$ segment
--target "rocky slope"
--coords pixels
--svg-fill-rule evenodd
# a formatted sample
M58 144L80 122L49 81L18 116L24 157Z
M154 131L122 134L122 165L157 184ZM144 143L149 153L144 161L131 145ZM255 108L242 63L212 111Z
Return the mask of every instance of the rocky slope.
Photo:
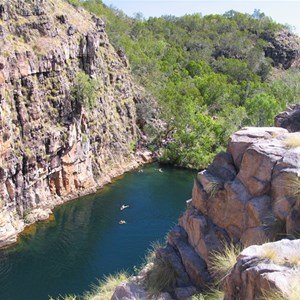
M284 69L288 69L292 66L299 66L299 55L300 53L299 48L300 42L299 37L291 33L287 29L281 30L276 33L276 34L268 36L268 35L264 36L268 44L265 48L265 55L273 60L273 65L277 67L281 67Z
M263 296L266 292L284 294L293 289L294 279L300 277L299 240L293 241L284 240L279 242L266 244L263 243L286 237L292 239L299 238L300 224L300 202L299 198L300 176L300 132L290 133L287 129L274 127L266 128L250 128L244 128L232 135L229 141L227 151L216 156L212 164L205 170L199 173L193 187L192 199L188 201L187 209L179 220L179 224L172 229L168 235L167 245L157 250L153 268L158 268L162 264L171 266L176 274L176 284L170 292L173 298L181 300L188 299L194 294L206 290L214 284L216 271L212 269L212 254L218 252L222 253L226 245L236 244L242 247L264 244L263 246L252 246L241 253L233 270L224 283L225 299L243 299L252 300ZM127 298L132 299L135 288L134 283L121 286L117 289L113 299L125 293Z
M62 0L46 0L30 1L14 0L6 1L0 0L0 196L0 247L16 241L17 233L23 230L25 225L39 219L47 218L53 207L75 197L95 191L113 177L121 174L142 162L144 157L133 151L139 145L142 135L138 127L135 103L140 97L131 79L129 67L125 55L113 49L104 30L105 25L102 20L80 9L76 9Z

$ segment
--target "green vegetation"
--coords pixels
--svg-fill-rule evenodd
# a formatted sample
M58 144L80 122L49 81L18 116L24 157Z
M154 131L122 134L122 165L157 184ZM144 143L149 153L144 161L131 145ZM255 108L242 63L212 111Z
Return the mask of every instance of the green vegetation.
M31 213L31 209L30 208L26 208L23 213L23 219L25 224L30 224L28 223L32 222L29 217L30 213Z
M151 95L156 98L160 106L161 116L168 124L167 129L169 140L162 153L161 161L169 164L200 169L206 167L216 153L225 147L229 135L242 126L272 126L275 114L284 109L286 105L298 101L300 96L299 72L292 70L275 70L272 59L265 56L265 50L270 39L281 29L289 29L277 23L256 9L252 15L231 11L221 15L206 15L196 14L177 17L167 15L146 20L139 14L134 18L130 18L118 9L105 6L101 0L68 0L75 6L80 5L104 19L109 37L115 48L123 50L128 58L137 82L144 86Z
M191 299L192 300L223 300L224 298L224 292L217 289L213 289L208 292L202 293L198 295L194 295Z
M119 273L105 277L104 280L98 282L98 285L94 285L91 292L87 292L81 297L74 295L59 296L59 297L55 299L51 297L50 296L49 300L80 300L78 299L87 300L110 300L114 292L116 287L121 283L123 282L127 282L129 279L129 275L125 272L119 272Z
M139 273L142 269L147 270L145 277L142 283L147 291L151 297L156 296L160 293L170 291L174 288L176 282L177 274L170 262L162 258L156 258L156 251L160 248L165 246L165 244L159 241L155 241L157 242L152 243L150 248L147 252L144 259L144 263L138 268L136 268L136 273Z
M118 274L112 275L107 276L103 281L99 281L98 285L94 286L91 292L85 294L83 298L85 300L110 300L114 292L116 287L121 283L123 282L127 282L129 279L129 275L125 272L119 272Z
M153 266L150 270L148 270L145 280L145 286L150 295L154 296L160 294L158 293L172 291L175 286L176 282L177 274L170 262L166 260L161 258L162 259L156 259L156 260Z
M87 74L83 72L79 72L76 77L74 81L74 84L71 90L71 96L74 103L79 104L83 106L88 109L92 109L95 106L97 98L97 94L96 92L97 88L97 84L96 80L91 79Z

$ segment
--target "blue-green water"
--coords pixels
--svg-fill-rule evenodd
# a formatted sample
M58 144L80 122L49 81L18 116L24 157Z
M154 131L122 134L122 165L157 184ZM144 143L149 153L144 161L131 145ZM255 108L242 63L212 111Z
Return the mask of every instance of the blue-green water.
M69 293L80 294L89 289L91 284L97 282L96 278L101 278L106 275L122 270L132 272L133 267L140 264L151 242L158 240L162 240L168 231L177 221L179 215L185 208L185 201L191 197L191 191L195 172L179 169L163 168L163 172L158 172L158 165L151 165L143 168L143 172L136 171L128 173L96 194L77 199L55 209L54 214L55 220L47 223L41 223L34 227L34 233L21 236L20 242L17 246L0 251L0 300L39 300L48 299L50 295L55 297ZM120 209L121 204L126 204L130 207L122 211ZM126 220L127 224L121 225L117 224L122 219Z

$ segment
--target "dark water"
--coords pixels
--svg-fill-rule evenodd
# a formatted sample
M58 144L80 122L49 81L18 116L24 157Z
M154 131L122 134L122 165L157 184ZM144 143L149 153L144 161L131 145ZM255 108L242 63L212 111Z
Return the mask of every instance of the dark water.
M136 171L127 174L121 179L106 187L99 193L72 201L54 210L55 220L47 223L41 223L33 227L30 232L20 238L20 243L14 247L0 251L0 300L37 300L48 299L48 294L54 297L68 293L81 294L85 291L90 289L90 285L97 282L96 278L101 278L105 275L122 270L132 271L134 266L140 264L151 242L158 240L162 240L168 231L176 222L180 214L185 208L185 201L191 197L191 191L195 172L177 169L163 168L163 173L159 172L156 164L144 168L143 174ZM123 204L127 204L131 206L122 211L118 208ZM118 225L120 218L128 222L124 225Z

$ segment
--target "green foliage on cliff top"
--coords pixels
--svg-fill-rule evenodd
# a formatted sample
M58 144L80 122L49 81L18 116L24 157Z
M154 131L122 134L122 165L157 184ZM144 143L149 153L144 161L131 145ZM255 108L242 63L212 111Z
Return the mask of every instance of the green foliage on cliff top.
M164 162L187 167L204 168L218 151L225 147L230 134L243 126L272 126L274 116L288 104L300 101L299 72L294 70L274 72L273 60L265 56L265 50L269 41L277 31L286 28L257 10L251 15L230 11L222 15L206 15L196 14L177 17L167 15L157 18L144 19L139 15L135 18L130 18L118 9L105 6L100 0L89 0L83 1L71 0L73 4L80 5L104 19L110 39L116 49L121 49L126 53L136 80L146 88L159 102L163 118L169 125L168 132L172 139L163 152L161 160Z

